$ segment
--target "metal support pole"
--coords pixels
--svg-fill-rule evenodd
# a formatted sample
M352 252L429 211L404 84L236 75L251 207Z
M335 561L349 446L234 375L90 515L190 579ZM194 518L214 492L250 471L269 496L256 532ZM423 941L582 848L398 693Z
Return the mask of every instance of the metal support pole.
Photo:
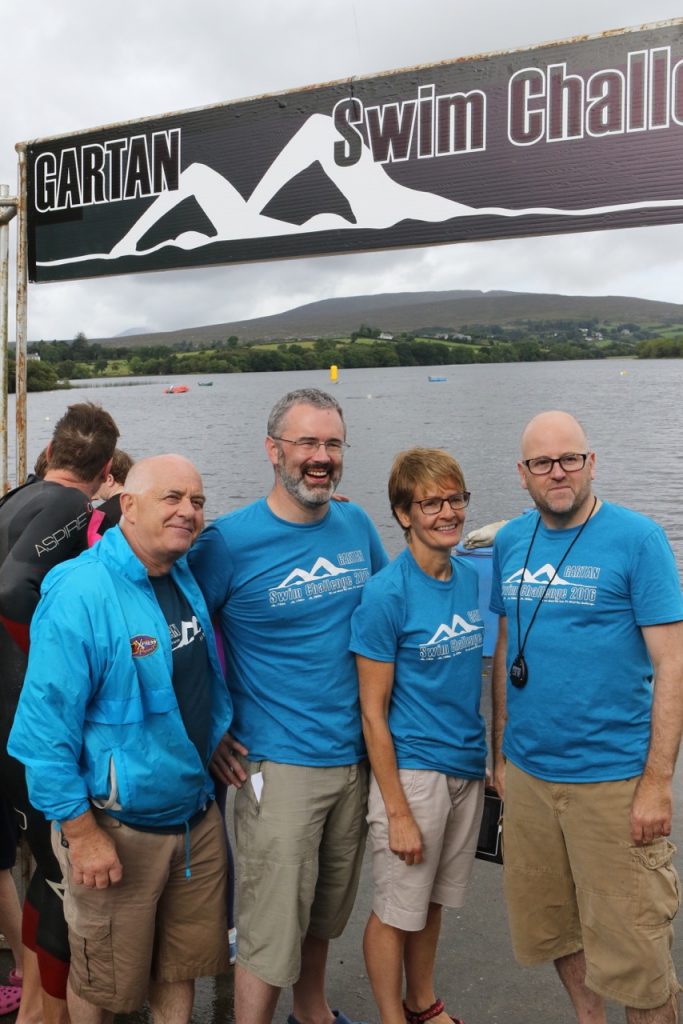
M8 307L9 283L9 222L16 214L16 199L9 196L9 185L1 184L0 189L0 496L9 489L8 472Z
M9 490L8 471L8 305L9 277L9 221L14 218L20 206L24 212L18 223L17 252L22 248L25 258L26 250L26 192L21 190L21 169L19 175L19 198L9 198L9 186L0 184L0 495ZM18 890L23 901L33 867L31 855L25 842L20 842L19 847L19 861L14 871L15 879L19 881ZM27 291L26 270L27 264L24 257L22 299L24 333L25 337ZM26 446L25 389L24 392L23 425L24 476L20 479L25 477ZM17 267L17 313L20 306L19 272ZM17 327L17 377L18 373L19 332ZM26 347L24 342L24 382L26 377L25 362ZM20 435L18 414L17 410L17 440ZM23 235L23 245L18 239ZM17 482L19 477L17 468Z
M16 485L25 483L27 472L27 305L28 283L27 246L27 165L25 145L18 145L17 223L16 292Z

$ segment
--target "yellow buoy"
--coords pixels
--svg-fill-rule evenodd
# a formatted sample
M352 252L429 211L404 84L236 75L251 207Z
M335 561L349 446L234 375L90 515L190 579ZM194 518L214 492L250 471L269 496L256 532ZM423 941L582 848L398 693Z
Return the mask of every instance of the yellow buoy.
M337 365L330 365L330 383L336 383L338 378L338 369Z

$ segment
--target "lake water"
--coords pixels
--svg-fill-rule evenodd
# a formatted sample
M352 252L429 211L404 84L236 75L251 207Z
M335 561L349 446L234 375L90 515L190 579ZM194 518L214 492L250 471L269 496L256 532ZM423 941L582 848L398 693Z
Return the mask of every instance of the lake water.
M334 391L345 411L350 441L342 490L369 510L390 553L397 553L404 543L387 507L386 483L392 458L398 450L416 444L445 447L461 460L473 497L468 516L469 528L519 512L528 504L516 473L519 435L528 418L541 410L560 406L582 419L598 457L596 489L600 496L650 514L665 527L683 569L683 454L681 445L683 360L642 362L624 361L358 370L344 371L334 387L323 372L214 376L212 388L195 386L203 378L185 377L191 391L183 395L165 395L162 388L173 380L158 378L134 385L28 395L29 454L31 461L49 439L55 422L70 402L87 399L99 402L113 414L122 432L121 444L136 457L177 450L195 461L205 477L209 519L265 494L273 477L262 446L267 415L274 402L289 389L313 385ZM465 1018L520 1024L532 1019L572 1024L574 1016L550 967L523 971L512 962L498 868L476 861L466 907L445 913L437 976L438 993ZM332 1003L361 1021L377 1018L362 962L361 937L371 899L367 864L352 919L330 958L327 989ZM199 982L193 1022L198 1024L232 1023L232 974ZM676 774L674 838L683 851L683 761ZM610 1024L624 1020L621 1009L611 1004L606 1014ZM147 1013L126 1017L132 1024L149 1024ZM679 936L673 952L680 971L683 947ZM429 372L448 376L444 383L428 383ZM283 1020L290 1001L284 996L278 1016ZM683 875L683 856L676 859Z
M387 509L386 484L392 459L398 450L418 444L444 447L461 461L472 497L468 515L468 528L520 512L528 504L515 470L520 432L530 417L547 408L563 408L577 415L587 430L591 447L597 452L596 490L600 496L646 513L664 525L683 570L683 459L682 432L683 361L596 361L344 370L334 386L324 371L215 375L211 387L196 386L207 377L181 378L191 388L186 394L165 395L164 386L180 378L151 378L134 386L74 388L70 391L28 395L29 463L48 441L55 422L70 402L88 399L100 403L113 414L121 431L121 446L137 457L168 451L180 451L195 462L204 476L209 520L266 493L273 475L263 447L268 411L280 396L292 388L315 386L333 391L344 410L351 446L346 455L342 490L370 512L391 555L403 547L402 535ZM447 376L444 382L428 382L429 372ZM13 406L10 439L13 459Z

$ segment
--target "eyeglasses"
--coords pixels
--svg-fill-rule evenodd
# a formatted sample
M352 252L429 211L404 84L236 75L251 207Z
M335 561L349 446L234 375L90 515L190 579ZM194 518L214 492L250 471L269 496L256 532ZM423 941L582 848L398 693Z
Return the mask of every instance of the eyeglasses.
M467 507L471 496L470 492L465 491L459 494L454 494L444 498L432 497L425 499L412 501L412 504L418 504L425 515L433 516L440 513L445 503L449 505L450 509L455 511Z
M279 436L271 435L271 440L290 443L303 451L304 453L311 454L317 453L320 446L324 446L328 454L332 454L341 455L346 448L350 447L347 442L337 439L331 439L324 441L314 438L308 438L290 439Z
M555 464L559 464L563 471L567 473L579 472L583 468L590 453L568 453L558 458L553 458L542 456L526 460L522 463L532 475L546 475L552 472Z

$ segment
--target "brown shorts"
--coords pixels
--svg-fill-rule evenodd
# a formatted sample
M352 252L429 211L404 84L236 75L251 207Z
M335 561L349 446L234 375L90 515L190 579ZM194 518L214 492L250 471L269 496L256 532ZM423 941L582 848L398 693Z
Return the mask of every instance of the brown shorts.
M282 989L298 980L301 969L301 944L307 933L324 940L340 936L353 907L361 868L366 836L367 764L322 768L242 760L250 776L260 774L263 785L258 796L251 780L236 791L235 818L239 888L238 913L238 963L264 982Z
M146 999L150 980L173 982L220 973L228 968L228 950L225 894L227 859L223 823L214 803L201 822L191 830L189 856L190 878L186 877L185 836L143 832L129 828L103 812L96 812L98 823L113 838L124 874L121 883L99 890L72 884L68 849L61 846L60 835L53 826L53 847L63 870L65 887L64 910L68 925L72 959L69 983L75 993L90 1003L122 1014L138 1009Z
M389 847L387 814L377 781L372 775L368 807L374 888L373 911L383 923L405 931L419 931L425 927L430 902L454 908L462 906L473 865L482 814L484 782L448 776L437 771L400 769L400 781L423 840L423 859L419 865L406 865Z
M643 847L634 846L630 837L629 815L637 778L612 782L574 784L545 782L527 774L508 762L506 768L505 810L503 827L505 888L515 957L522 964L529 965L556 959L583 949L587 963L586 984L594 992L633 1008L646 1009L662 1006L679 988L671 958L672 922L679 905L679 880L672 862L673 844L664 838Z

